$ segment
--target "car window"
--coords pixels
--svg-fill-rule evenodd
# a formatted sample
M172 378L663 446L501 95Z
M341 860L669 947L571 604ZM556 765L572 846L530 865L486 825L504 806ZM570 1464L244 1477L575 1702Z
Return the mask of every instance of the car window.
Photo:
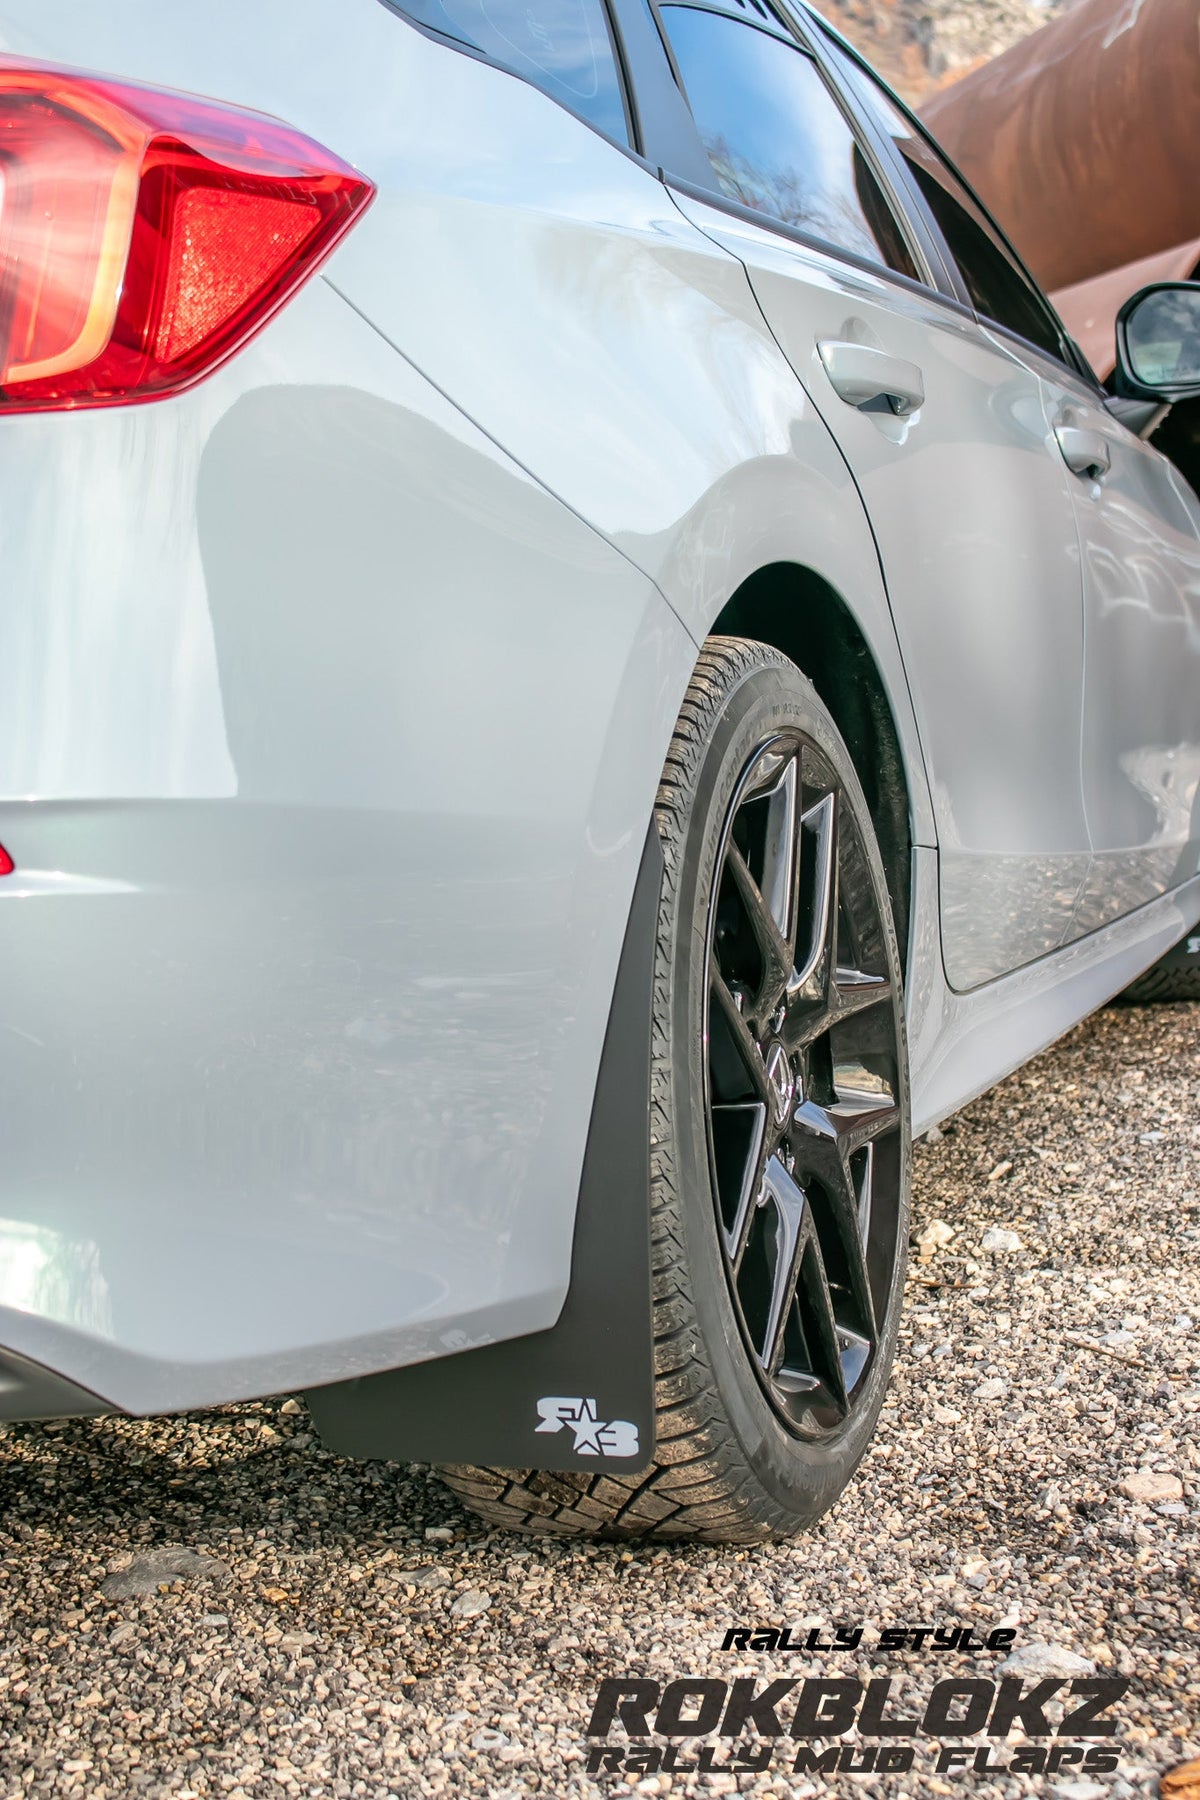
M903 157L939 227L976 311L1060 360L1066 360L1062 333L1052 309L1019 265L984 212L934 145L870 75L834 46L830 47L837 64Z
M882 190L851 129L811 56L789 41L734 17L671 3L659 10L696 123L719 189L731 199L844 250L917 279L913 258Z
M490 60L522 76L617 142L628 145L630 138L621 82L604 0L389 0L390 4L416 22L478 50Z

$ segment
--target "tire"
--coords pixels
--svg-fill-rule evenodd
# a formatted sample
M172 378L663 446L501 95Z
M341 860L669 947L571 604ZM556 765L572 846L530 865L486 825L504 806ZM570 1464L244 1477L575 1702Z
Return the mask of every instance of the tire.
M453 1467L440 1471L461 1500L492 1524L542 1532L590 1530L609 1536L755 1542L806 1530L836 1502L870 1442L894 1358L908 1233L910 1130L900 967L884 874L864 797L847 750L813 686L774 649L744 639L710 638L698 662L669 749L654 814L666 861L657 937L652 1056L652 1232L657 1429L656 1462L635 1476ZM787 961L786 986L770 1018L766 1054L755 1046ZM768 916L791 926L787 958L771 935ZM798 1271L793 1297L780 1271Z
M1194 928L1170 951L1119 994L1114 1003L1152 1003L1200 1000L1200 933Z

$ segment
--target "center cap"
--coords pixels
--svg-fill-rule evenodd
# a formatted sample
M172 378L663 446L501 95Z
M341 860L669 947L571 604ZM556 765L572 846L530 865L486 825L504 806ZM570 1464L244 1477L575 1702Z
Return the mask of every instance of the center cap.
M766 1079L776 1127L782 1127L787 1120L795 1088L795 1080L789 1059L781 1043L775 1042L767 1054L765 1066Z

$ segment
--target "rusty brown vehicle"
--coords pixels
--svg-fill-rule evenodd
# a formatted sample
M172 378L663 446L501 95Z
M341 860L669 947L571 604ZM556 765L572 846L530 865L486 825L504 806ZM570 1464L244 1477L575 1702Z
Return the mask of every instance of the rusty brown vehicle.
M1195 134L1200 112L1200 20L1196 0L1080 0L1079 4L1005 53L934 96L921 110L929 126L1006 229L1100 377L1112 380L1115 360L1115 320L1124 301L1150 283L1191 279L1200 274L1200 188L1195 179ZM1200 477L1200 407L1190 401L1159 425L1155 440L1197 481Z

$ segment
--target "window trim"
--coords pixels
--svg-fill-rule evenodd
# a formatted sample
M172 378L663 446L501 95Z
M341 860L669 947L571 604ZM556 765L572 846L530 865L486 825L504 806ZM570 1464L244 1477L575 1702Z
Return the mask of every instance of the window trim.
M815 15L804 0L779 0L803 20L806 35L831 41L869 83L880 87L891 102L957 182L979 212L999 246L1045 308L1059 339L1062 353L1058 355L976 308L944 232L903 156L881 126L875 128L889 139L889 151L912 207L917 210L933 238L961 306L981 326L1047 362L1058 374L1064 369L1081 380L1095 393L1104 396L1103 388L1047 296L999 224L944 148L936 141L907 104L895 94L852 44L822 17Z
M903 205L890 170L890 159L882 157L875 130L866 131L828 66L790 20L780 16L769 0L764 1L780 20L778 31L716 0L650 0L706 167L711 167L661 13L673 7L714 13L791 47L811 62L877 183L919 273L916 280L884 262L864 257L845 247L733 199L717 185L714 172L712 187L667 175L663 178L679 191L857 269L895 281L908 291L926 294L939 291L931 285L934 273L924 235L915 230L907 208Z
M850 250L775 219L770 215L744 205L721 192L680 177L664 174L663 179L668 190L692 199L830 260L889 284L925 301L937 302L955 315L973 321L975 316L971 308L920 280L916 280L885 264L862 257Z
M644 139L633 80L614 0L598 0L609 36L626 125L627 142L623 143L610 137L594 122L559 98L530 76L496 59L477 45L417 18L407 8L404 0L379 0L380 4L404 23L431 41L452 49L527 85L594 133L599 139L657 176L662 172L644 154Z

